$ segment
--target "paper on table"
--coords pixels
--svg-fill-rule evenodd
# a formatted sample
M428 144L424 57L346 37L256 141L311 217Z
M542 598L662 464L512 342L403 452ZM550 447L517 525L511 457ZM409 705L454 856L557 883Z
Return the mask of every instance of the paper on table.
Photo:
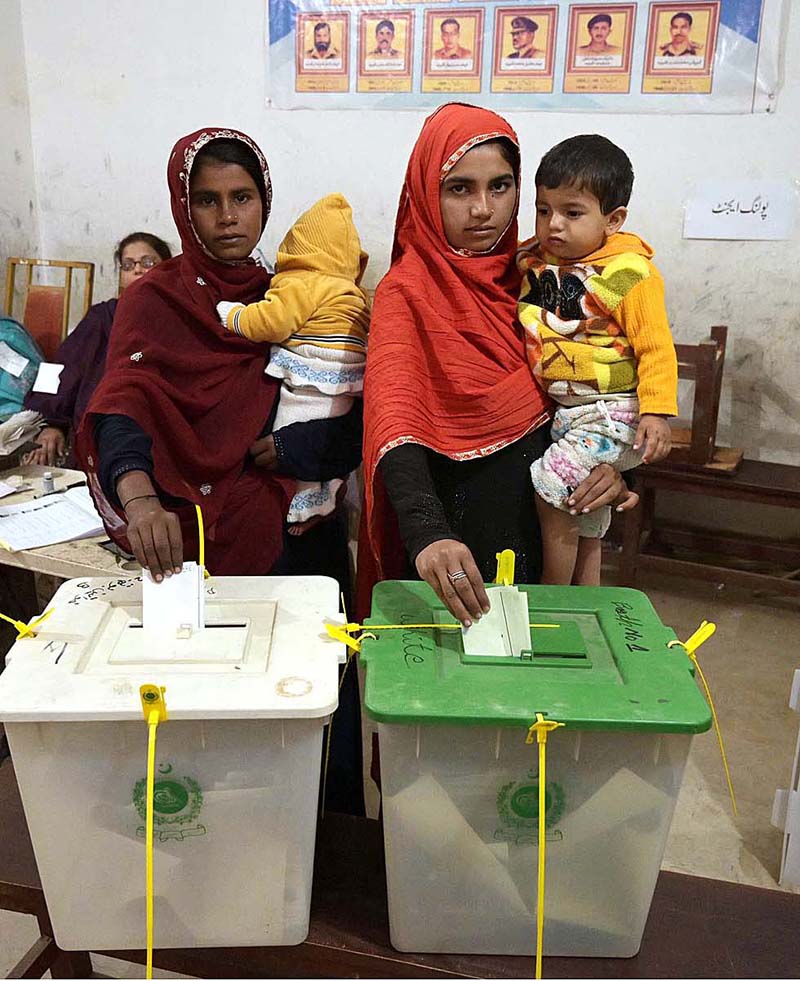
M3 498L11 494L18 492L19 488L2 481L0 481L0 498Z
M146 569L144 573L142 597L143 607L143 626L147 631L172 632L183 626L189 626L193 629L200 629L204 627L204 606L205 592L203 570L196 562L184 562L182 572L163 579L159 584L154 581Z
M7 344L3 341L0 341L0 368L4 369L15 377L20 377L29 363L29 360L15 351Z
M97 535L103 531L102 522L94 507L87 488L83 486L19 504L0 506L0 545L11 551L19 551Z
M57 394L60 386L60 375L64 368L64 365L52 363L42 362L39 366L37 375L33 385L33 392L52 394Z

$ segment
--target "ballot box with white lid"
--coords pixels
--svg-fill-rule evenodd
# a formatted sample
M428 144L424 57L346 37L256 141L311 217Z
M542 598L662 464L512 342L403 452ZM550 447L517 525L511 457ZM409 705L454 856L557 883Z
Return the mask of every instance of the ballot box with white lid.
M539 768L536 737L529 730L538 717L565 724L550 733L546 743L544 955L627 957L638 952L693 734L710 728L711 713L693 678L693 666L671 629L662 624L645 594L630 589L550 586L487 587L493 613L465 636L427 583L383 582L374 587L371 616L365 621L361 657L366 665L365 708L378 724L391 943L402 951L530 955L536 952ZM512 616L521 607L521 632Z
M205 629L164 632L142 627L142 579L87 579L64 582L49 605L54 611L32 636L18 638L0 678L0 720L5 726L55 938L62 949L141 949L145 943L145 821L148 730L138 689L146 683L164 687L168 718L157 730L154 800L154 947L297 945L308 930L323 728L338 702L338 669L342 647L325 636L324 620L337 615L339 585L325 577L222 577L205 582Z

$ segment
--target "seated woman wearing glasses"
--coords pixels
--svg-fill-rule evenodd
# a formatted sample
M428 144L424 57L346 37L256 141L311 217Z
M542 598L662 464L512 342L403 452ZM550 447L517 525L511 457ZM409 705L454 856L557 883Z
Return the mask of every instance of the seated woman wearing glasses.
M83 319L62 343L55 358L55 363L64 365L57 394L30 392L25 401L25 408L40 412L47 424L38 437L39 447L24 458L23 462L52 466L66 458L66 466L75 466L75 459L72 449L66 455L70 434L77 432L86 407L105 370L106 353L118 299L116 297L92 306ZM171 249L161 238L146 232L134 232L122 239L114 252L114 261L119 270L118 295L162 261L171 258Z

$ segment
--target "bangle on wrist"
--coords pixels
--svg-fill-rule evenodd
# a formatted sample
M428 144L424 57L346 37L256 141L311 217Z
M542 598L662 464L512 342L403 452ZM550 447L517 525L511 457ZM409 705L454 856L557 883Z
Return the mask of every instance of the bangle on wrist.
M122 505L122 509L126 510L127 508L132 502L143 499L158 499L158 495L154 494L146 494L132 497L126 502Z

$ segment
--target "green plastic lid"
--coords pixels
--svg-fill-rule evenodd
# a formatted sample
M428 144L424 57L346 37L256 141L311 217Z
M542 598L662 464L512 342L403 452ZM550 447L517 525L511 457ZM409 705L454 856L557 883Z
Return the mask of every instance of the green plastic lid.
M376 721L408 724L529 725L538 713L583 730L639 730L692 733L706 731L711 725L710 709L695 682L693 666L683 648L666 646L677 638L672 630L662 624L645 593L625 588L520 585L527 597L531 624L558 624L555 628L531 626L531 650L516 658L466 656L460 631L412 627L374 632L377 639L363 638L361 656L366 665L365 707ZM368 633L370 625L455 623L429 585L416 581L381 582L374 588L371 615L364 625Z

